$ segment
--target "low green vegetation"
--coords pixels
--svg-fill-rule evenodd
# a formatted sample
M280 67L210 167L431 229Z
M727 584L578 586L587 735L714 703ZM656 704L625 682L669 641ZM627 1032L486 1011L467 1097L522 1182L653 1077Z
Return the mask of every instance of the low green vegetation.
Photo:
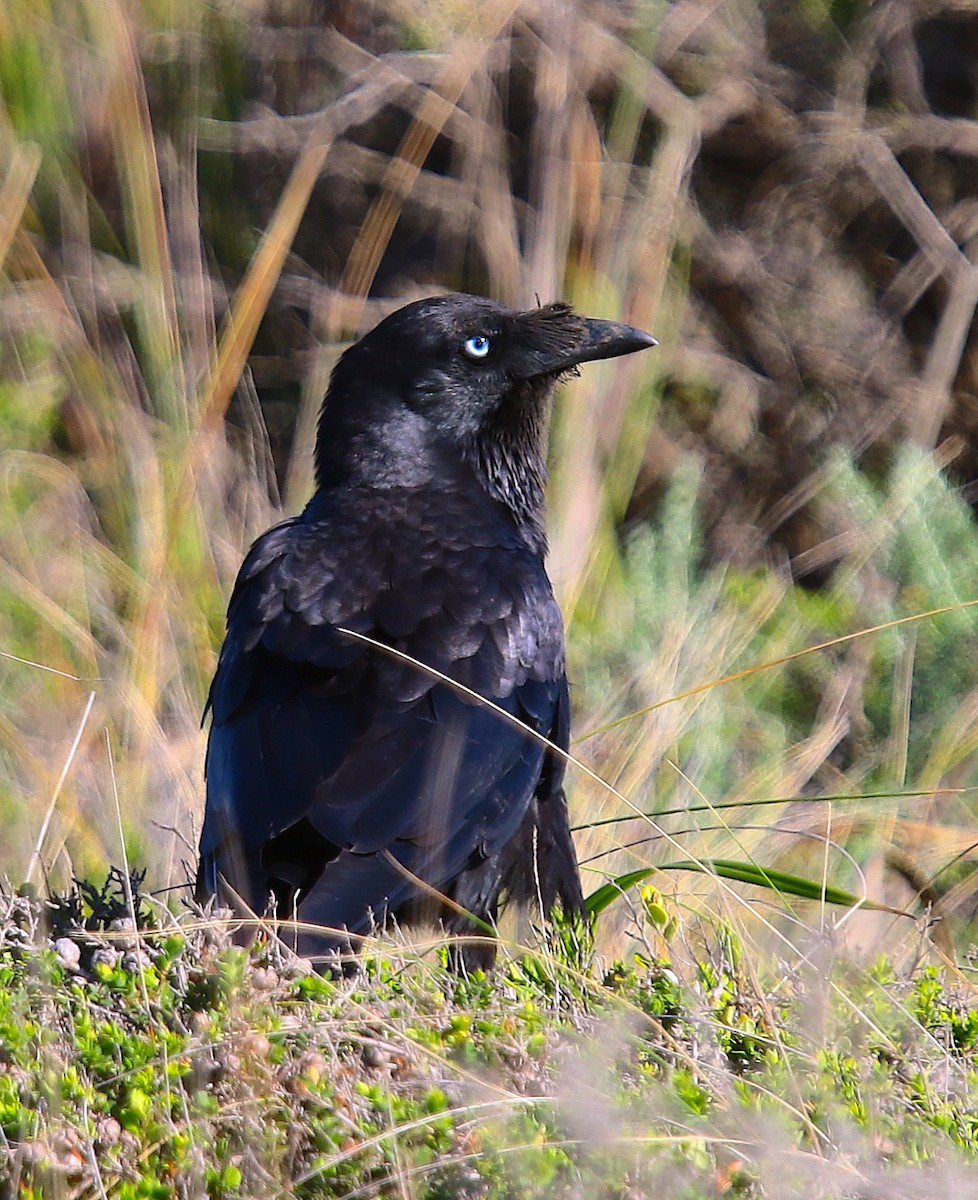
M750 962L730 926L717 925L691 953L674 921L659 949L608 962L569 952L559 931L533 953L514 948L494 975L460 979L447 972L438 952L391 942L366 955L359 975L339 982L311 973L264 938L250 950L232 944L225 924L188 915L176 921L137 893L131 899L117 873L103 887L47 905L26 894L0 900L0 1160L9 1196L220 1197L616 1198L876 1195L905 1176L962 1181L978 1166L978 1017L971 990L954 970L919 966L899 977L885 958L865 970L833 952L830 938L811 938L806 952L761 966ZM661 897L649 897L648 936L662 938Z

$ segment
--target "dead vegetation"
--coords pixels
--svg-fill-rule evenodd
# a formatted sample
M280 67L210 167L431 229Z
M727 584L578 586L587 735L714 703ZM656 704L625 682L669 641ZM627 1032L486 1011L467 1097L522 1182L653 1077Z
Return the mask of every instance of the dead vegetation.
M788 557L795 576L818 584L846 552L845 521L819 501L819 470L827 445L840 444L878 468L902 438L935 447L962 484L975 476L975 349L969 337L978 290L974 253L978 233L975 45L978 19L968 5L890 1L875 5L706 4L689 0L666 6L497 3L476 11L373 5L369 15L347 4L270 6L245 32L239 120L205 123L195 132L202 161L221 157L244 217L265 230L288 173L312 156L321 165L251 359L259 396L292 410L318 343L361 328L403 295L445 286L484 292L516 304L565 293L588 299L611 284L619 307L663 333L661 422L645 431L645 451L613 499L633 516L647 512L686 450L706 460L704 506L715 554L739 562ZM622 436L623 398L615 395L577 436L597 443L577 452L602 466ZM162 76L152 103L165 126L175 120ZM226 226L229 213L204 191L205 227L210 203ZM217 251L225 280L241 265ZM283 414L277 447L288 441L290 419Z
M845 517L820 500L819 470L828 445L840 444L877 470L903 438L934 447L962 485L975 476L975 349L969 334L978 293L974 60L978 20L966 4L905 2L796 6L718 3L556 5L505 0L475 9L378 3L366 7L337 2L228 6L163 30L133 11L129 66L81 98L99 64L81 47L63 46L68 101L79 101L71 134L79 171L35 193L37 223L28 248L8 221L13 275L34 286L4 304L7 329L33 320L42 263L84 330L125 350L125 315L133 290L135 192L125 195L125 129L111 114L114 87L137 98L135 118L151 124L168 242L160 262L161 316L181 348L186 388L193 392L210 371L209 347L263 230L267 255L249 323L258 330L235 411L240 424L256 396L269 423L280 481L296 499L309 482L302 465L287 467L296 418L306 439L328 362L319 348L360 330L405 296L444 287L480 291L520 305L561 295L620 311L662 333L660 420L634 412L621 383L584 421L574 412L575 540L585 544L609 503L615 516L648 514L686 451L705 460L703 507L716 556L739 562L789 559L794 576L817 585L847 552ZM62 406L63 437L76 451L97 457L106 440L91 398L80 388ZM7 180L7 213L14 216L39 167L24 148ZM254 328L246 328L207 410L210 423L225 406ZM565 533L556 546L558 570L574 593L584 570ZM150 378L121 364L123 386L152 409L162 404ZM81 183L88 192L87 210L58 191ZM63 341L77 337L64 310L56 319ZM556 464L555 493L570 487Z

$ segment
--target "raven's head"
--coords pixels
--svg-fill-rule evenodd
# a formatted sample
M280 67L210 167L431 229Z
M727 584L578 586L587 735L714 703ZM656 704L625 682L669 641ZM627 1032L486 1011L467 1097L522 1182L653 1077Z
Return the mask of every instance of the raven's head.
M656 345L652 336L626 325L580 317L563 303L520 312L476 295L452 294L414 302L393 313L344 353L333 375L320 422L316 462L319 485L328 483L342 455L349 470L350 437L359 433L357 454L371 459L372 482L406 482L405 473L422 484L431 446L454 453L473 467L488 491L512 510L523 530L542 546L542 511L544 482L543 437L553 387L558 378L585 362L627 354Z

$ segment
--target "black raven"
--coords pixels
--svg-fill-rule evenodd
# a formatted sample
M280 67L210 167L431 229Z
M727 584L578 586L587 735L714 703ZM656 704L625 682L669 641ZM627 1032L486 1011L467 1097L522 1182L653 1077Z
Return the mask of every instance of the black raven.
M520 313L480 297L456 294L418 301L396 311L343 354L333 373L321 413L315 456L316 492L302 514L284 521L259 537L244 561L230 601L226 637L207 704L212 716L206 763L207 799L196 891L201 902L215 895L234 908L276 912L325 929L297 933L298 952L315 956L348 949L383 920L440 920L449 933L473 934L494 921L501 895L524 904L580 910L583 901L563 790L564 762L516 722L565 749L570 725L562 621L545 569L543 442L554 381L580 364L654 346L654 338L629 326L581 318L562 303ZM455 947L462 968L491 965L492 943ZM485 697L515 721L472 698Z

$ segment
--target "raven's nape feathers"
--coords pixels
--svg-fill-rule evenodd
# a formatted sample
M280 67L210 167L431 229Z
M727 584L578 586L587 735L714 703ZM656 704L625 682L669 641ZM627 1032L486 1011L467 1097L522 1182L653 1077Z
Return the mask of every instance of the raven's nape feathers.
M448 933L476 939L456 950L455 963L468 968L492 963L492 943L485 938L503 900L579 912L583 902L563 790L564 756L545 751L546 740L564 752L570 736L561 617L543 566L543 438L554 380L583 362L653 345L640 330L580 317L564 304L519 313L482 298L456 295L417 302L395 312L342 355L324 402L316 453L317 491L304 511L259 538L242 566L230 603L227 634L208 702L212 717L207 756L207 799L196 894L311 924L323 932L297 934L299 952L320 956L351 949L383 922L439 921ZM438 673L487 699L510 719L438 679Z

